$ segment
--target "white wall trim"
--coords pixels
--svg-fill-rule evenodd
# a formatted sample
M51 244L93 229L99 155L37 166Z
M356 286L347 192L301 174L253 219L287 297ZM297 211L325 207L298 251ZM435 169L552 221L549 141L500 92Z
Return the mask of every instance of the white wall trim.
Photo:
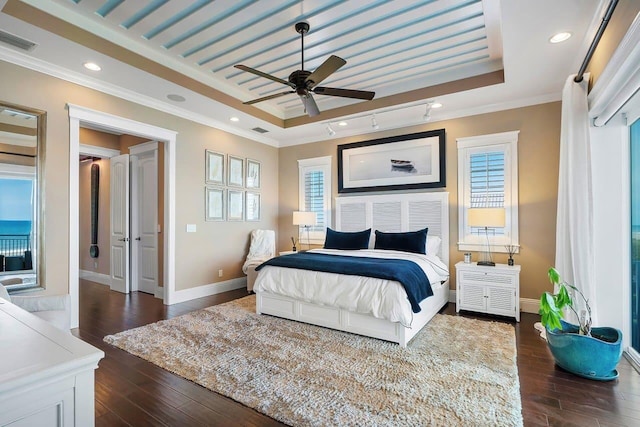
M636 370L640 373L640 354L631 347L630 346L625 349L624 354L629 361Z
M175 200L176 142L177 132L102 112L71 104L67 104L69 112L70 139L69 158L69 292L71 296L71 329L79 326L79 262L78 258L79 248L79 145L79 130L82 122L103 129L117 131L164 142L165 156L165 204L164 243L165 247L164 264L164 304L174 304L175 280L175 219L176 215Z
M92 78L69 69L64 68L30 56L0 45L0 59L62 80L82 86L151 108L198 123L215 128L258 142L275 147L279 146L277 141L254 132L238 128L212 118L204 114L199 114L124 88Z
M79 270L79 278L87 280L104 285L111 286L111 279L109 275L85 270Z
M183 290L175 291L174 296L174 303L178 303L213 295L237 289L246 288L246 277L239 277L241 278L236 278L225 281L209 284Z
M85 155L89 155L102 158L110 158L115 156L120 155L120 151L118 150L101 147L84 144L81 143L79 147L79 153Z
M156 141L149 141L144 143L129 147L129 151L130 155L137 155L151 151L157 150L158 148L158 142Z

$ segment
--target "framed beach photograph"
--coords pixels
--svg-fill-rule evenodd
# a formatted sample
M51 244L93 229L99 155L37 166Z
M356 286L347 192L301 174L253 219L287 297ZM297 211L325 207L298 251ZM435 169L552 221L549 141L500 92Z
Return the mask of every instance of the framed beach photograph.
M246 159L246 188L254 188L259 189L260 187L261 170L261 166L260 162L250 159Z
M230 155L228 157L228 185L233 186L244 187L244 159Z
M413 189L422 188L437 188L446 186L445 177L445 129L437 130L340 145L338 147L338 193Z
M206 184L212 184L223 185L225 180L225 155L221 153L215 152L207 149L205 153L206 157Z
M225 190L220 188L205 187L205 221L224 221L225 217L224 215L225 211Z
M227 216L227 220L232 221L240 221L244 220L244 192L235 190L227 190L228 198L228 204L227 202L228 209Z
M259 221L261 212L261 197L259 193L247 191L245 194L246 204L246 221Z

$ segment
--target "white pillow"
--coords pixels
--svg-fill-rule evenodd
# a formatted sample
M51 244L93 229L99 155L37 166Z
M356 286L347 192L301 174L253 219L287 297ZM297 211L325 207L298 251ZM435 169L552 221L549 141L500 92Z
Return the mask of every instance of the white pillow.
M427 235L426 248L426 254L431 255L437 255L440 249L441 243L442 241L440 237L436 236L431 236Z

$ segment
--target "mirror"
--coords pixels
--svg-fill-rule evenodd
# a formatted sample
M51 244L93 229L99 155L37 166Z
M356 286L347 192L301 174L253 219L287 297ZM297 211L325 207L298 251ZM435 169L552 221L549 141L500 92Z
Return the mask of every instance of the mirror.
M5 102L0 101L0 282L10 291L45 286L44 257L44 165L46 112Z

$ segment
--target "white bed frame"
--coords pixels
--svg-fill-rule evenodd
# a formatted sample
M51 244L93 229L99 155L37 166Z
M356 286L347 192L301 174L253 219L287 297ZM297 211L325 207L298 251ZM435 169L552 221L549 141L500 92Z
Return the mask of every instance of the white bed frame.
M382 195L348 196L336 198L336 229L343 231L358 231L369 228L382 231L391 232L399 232L412 231L428 227L428 236L438 236L443 240L438 256L449 266L449 245L448 192L435 192ZM266 314L371 337L398 343L403 348L438 312L449 301L449 280L441 286L433 285L434 295L420 302L422 310L414 315L411 327L405 327L399 323L373 317L372 315L357 313L334 307L319 305L267 292L256 292L256 313Z

